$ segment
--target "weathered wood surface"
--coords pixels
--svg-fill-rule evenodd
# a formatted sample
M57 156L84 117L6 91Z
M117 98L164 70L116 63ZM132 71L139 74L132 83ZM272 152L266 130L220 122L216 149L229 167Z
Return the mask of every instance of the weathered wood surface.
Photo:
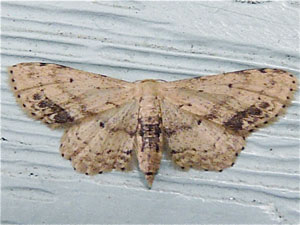
M251 135L245 148L234 167L220 173L191 170L187 172L176 170L168 159L164 159L152 189L147 190L141 173L136 169L129 173L116 172L90 177L74 172L69 161L63 159L58 152L62 130L51 130L42 124L27 117L16 103L8 84L7 66L18 63L35 61L52 62L129 81L145 79L157 79L172 80L252 68L271 67L283 69L293 73L299 78L299 2L269 2L250 4L239 1L217 2L99 2L29 2L2 2L2 65L1 69L2 115L2 147L1 151L2 195L1 207L3 224L8 223L138 223L255 223L274 224L299 222L299 96L295 98L286 115L274 124Z

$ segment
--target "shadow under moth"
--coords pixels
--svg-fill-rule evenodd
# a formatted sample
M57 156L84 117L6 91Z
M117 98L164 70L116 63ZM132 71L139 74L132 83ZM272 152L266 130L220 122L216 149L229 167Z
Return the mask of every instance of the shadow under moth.
M145 80L133 82L128 82L55 64L33 62L14 65L8 68L11 84L18 103L32 117L42 121L53 128L63 127L65 131L61 140L60 151L63 157L71 161L75 170L88 175L99 174L113 170L129 170L133 156L137 158L139 168L144 174L150 188L155 176L159 169L163 148L169 152L174 163L183 169L193 168L198 169L220 171L233 165L238 155L244 148L246 137L256 129L274 120L286 110L298 86L296 77L288 72L277 69L253 69L169 82L158 80Z

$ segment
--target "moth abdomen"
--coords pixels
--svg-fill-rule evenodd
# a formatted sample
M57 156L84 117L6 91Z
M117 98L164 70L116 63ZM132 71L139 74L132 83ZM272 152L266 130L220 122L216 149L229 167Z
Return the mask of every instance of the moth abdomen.
M159 123L155 123L157 124L141 124L141 133L142 133L144 137L155 137L159 138L159 137L161 134L161 124Z
M155 94L146 92L143 98L140 98L139 105L139 117L138 121L137 144L137 157L139 162L140 170L144 173L149 186L151 186L155 175L159 168L162 155L162 124L160 104L158 97ZM150 89L146 89L150 91Z

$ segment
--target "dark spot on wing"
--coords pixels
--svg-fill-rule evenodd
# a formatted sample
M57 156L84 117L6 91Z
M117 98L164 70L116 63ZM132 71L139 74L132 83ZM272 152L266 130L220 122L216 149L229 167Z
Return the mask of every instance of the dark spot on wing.
M262 111L254 106L250 106L249 108L243 111L238 112L227 121L223 124L227 127L237 131L243 129L243 123L245 119L250 117L250 118L258 116L262 114Z
M60 123L73 122L74 120L74 118L70 116L70 114L64 110L60 111L54 116L54 118L56 123Z
M99 124L101 128L104 128L105 126L106 125L102 122L99 123Z
M70 116L70 114L65 110L63 108L56 104L52 101L46 97L46 98L38 103L38 107L41 108L47 108L51 110L51 113L47 114L49 116L53 114L55 114L54 118L54 122L57 123L62 123L73 122L74 120L74 118Z
M41 98L41 96L37 93L33 95L33 99L36 100L40 100Z
M46 107L52 108L55 104L51 101L47 99L46 99L44 100L43 100L38 103L38 107L43 108L48 108Z
M271 105L267 102L263 102L261 103L260 103L259 107L264 109L270 106Z
M243 120L246 115L242 112L238 112L235 116L231 117L228 121L224 123L225 126L235 130L241 130L243 125Z
M262 111L254 106L249 107L247 110L244 111L249 115L261 115L262 113Z

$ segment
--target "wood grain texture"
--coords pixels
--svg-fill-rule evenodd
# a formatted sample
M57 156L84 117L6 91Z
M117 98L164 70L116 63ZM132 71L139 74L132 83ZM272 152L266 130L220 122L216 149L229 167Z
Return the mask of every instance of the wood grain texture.
M274 224L287 223L294 224L299 222L299 95L294 99L285 116L276 123L251 135L235 166L220 173L192 170L185 172L172 168L170 159L164 156L153 190L147 190L140 172L135 169L130 173L116 172L89 177L73 172L68 161L62 159L58 152L62 130L51 130L40 123L29 118L19 108L10 89L5 67L22 62L41 61L61 64L86 71L103 74L128 81L147 79L162 79L170 81L199 76L245 69L271 67L289 71L299 77L298 30L299 4L286 2L269 2L254 4L238 1L226 2L191 2L187 3L173 2L79 2L75 4L66 2L2 2L2 66L1 70L2 120L1 168L2 172L2 223L161 223L257 223Z

